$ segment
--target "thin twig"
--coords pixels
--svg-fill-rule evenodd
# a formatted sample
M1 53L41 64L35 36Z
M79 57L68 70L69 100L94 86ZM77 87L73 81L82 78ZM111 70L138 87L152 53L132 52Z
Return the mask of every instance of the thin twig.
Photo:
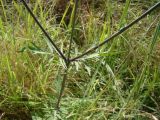
M66 64L66 68L64 73L63 80L61 85L61 89L59 95L56 107L56 108L58 111L60 107L60 103L62 96L63 93L65 88L65 84L67 79L68 72L70 65L70 60L71 48L73 40L74 31L75 25L76 17L78 6L78 1L80 0L75 0L74 13L72 24L71 36L70 41L68 53L67 63Z
M75 0L74 14L73 18L72 27L71 36L69 45L68 56L68 60L69 62L71 52L71 48L73 40L74 31L76 18L76 15L78 7L78 1L80 0Z
M59 110L60 108L60 104L61 100L64 90L67 78L68 72L69 69L67 67L64 72L63 79L61 86L61 89L59 94L58 99L56 106L56 110Z
M160 7L160 2L159 2L153 6L144 13L139 17L135 20L131 22L131 23L126 26L122 28L117 32L112 35L108 38L105 39L104 42L101 43L94 47L93 47L80 55L76 57L70 59L71 62L75 61L81 58L86 55L88 55L88 54L93 52L94 51L107 43L112 40L119 35L127 30L142 19L149 14L154 10L159 7Z
M46 31L42 26L31 10L25 1L26 0L21 0L23 4L27 10L33 18L39 27L48 39L51 44L52 44L54 48L61 57L63 58L66 63L67 61L67 59L61 51L57 46L52 40L48 33Z

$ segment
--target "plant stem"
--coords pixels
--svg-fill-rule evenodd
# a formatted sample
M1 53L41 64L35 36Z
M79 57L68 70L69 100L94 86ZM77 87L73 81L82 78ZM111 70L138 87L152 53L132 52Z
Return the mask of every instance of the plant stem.
M65 62L66 64L67 60L67 59L62 52L53 41L49 34L47 32L42 26L40 22L38 20L34 14L25 1L26 0L21 0L23 4L34 20L39 27L42 31L49 41L53 46L53 47L59 55Z
M80 0L75 0L74 12L72 24L72 28L70 41L69 45L68 56L66 64L66 69L65 69L62 83L60 92L57 103L56 108L58 111L60 108L60 102L62 98L62 95L64 91L67 78L69 67L70 69L70 62L71 64L70 58L71 50L73 39L75 25L76 17L78 6L78 1Z
M160 2L159 2L153 6L140 16L129 24L122 28L118 31L110 36L110 37L105 39L102 43L99 44L94 47L91 48L80 55L76 57L70 59L71 62L76 61L84 56L85 56L93 52L97 49L104 45L115 38L116 37L118 36L130 28L135 24L137 23L142 19L149 14L154 10L160 6Z
M72 46L74 33L75 24L77 11L78 7L78 1L80 0L75 0L74 12L72 26L71 36L70 40L68 54L68 61L70 61L71 48Z
M58 99L56 106L56 110L59 110L60 108L60 104L62 97L62 95L64 91L67 78L69 68L70 64L69 62L67 66L67 67L64 72L63 79L61 86L61 89L59 94Z

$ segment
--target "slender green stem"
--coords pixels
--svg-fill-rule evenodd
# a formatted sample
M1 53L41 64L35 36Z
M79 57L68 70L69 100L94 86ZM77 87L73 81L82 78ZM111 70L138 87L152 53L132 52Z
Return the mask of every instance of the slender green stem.
M67 78L69 67L67 67L64 72L63 79L61 86L61 89L59 94L58 99L56 106L56 110L59 110L60 108L60 104L64 90Z
M71 36L70 40L68 54L68 61L70 61L70 59L71 49L73 41L74 30L75 26L76 17L78 6L78 1L80 0L75 0L74 12L72 26Z
M71 48L73 40L74 31L75 25L76 17L78 6L78 1L80 0L75 0L74 14L72 24L72 28L70 41L68 53L68 56L66 64L66 68L64 72L63 80L61 86L61 88L57 103L56 108L58 111L60 108L60 102L62 98L63 92L64 94L65 84L67 79L68 71L70 67L70 60Z

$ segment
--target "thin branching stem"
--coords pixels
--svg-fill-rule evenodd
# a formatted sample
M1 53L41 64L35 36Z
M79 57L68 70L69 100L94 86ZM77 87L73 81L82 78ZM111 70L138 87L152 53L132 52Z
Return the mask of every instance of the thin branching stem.
M93 47L90 49L86 51L80 55L76 57L72 58L70 58L71 50L73 39L75 23L76 15L78 7L78 0L75 0L75 4L74 13L72 24L71 37L69 45L68 56L69 57L65 57L65 56L57 46L52 40L48 33L46 31L42 26L29 7L25 1L26 0L21 0L24 5L25 6L27 10L33 18L42 31L48 39L51 44L52 44L54 48L62 59L64 59L65 62L67 67L66 67L64 72L63 79L60 92L57 103L56 107L59 111L61 99L65 88L65 84L67 79L68 71L69 71L70 63L75 61L90 53L94 52L94 51L107 43L127 30L135 24L139 22L142 19L149 14L154 10L159 7L160 7L160 2L159 2L153 6L140 16L129 24L122 28L117 32L112 35L108 38L105 39L104 42L101 43L94 47Z
M31 9L29 7L25 1L26 0L21 0L23 4L34 20L42 31L48 39L51 44L52 44L54 48L57 52L62 58L62 60L63 58L66 63L67 61L67 59L61 51L53 41L50 36L47 32L42 26L41 24L33 13Z
M93 52L97 49L101 47L107 43L112 40L116 37L118 36L127 30L135 24L137 23L142 19L149 14L154 10L159 7L160 7L160 2L159 2L153 6L140 16L136 19L126 26L122 28L117 32L112 35L108 38L105 39L104 42L101 43L94 47L93 47L80 55L76 57L70 59L71 62L75 61L83 57L84 56L85 56Z
M69 46L68 55L66 66L65 72L64 73L63 80L61 85L61 89L59 95L56 107L57 110L59 110L60 106L60 102L65 88L65 84L67 79L68 71L70 67L70 60L71 48L73 40L74 31L75 25L76 17L78 6L78 1L80 0L75 0L74 13L73 15L72 26L71 34Z

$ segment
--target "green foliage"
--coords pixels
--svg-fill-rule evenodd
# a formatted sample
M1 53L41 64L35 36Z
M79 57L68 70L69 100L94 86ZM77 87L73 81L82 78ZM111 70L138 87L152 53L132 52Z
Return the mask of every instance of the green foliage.
M65 66L64 61L56 55L54 51L32 18L21 3L14 1L12 5L0 0L0 88L0 119L8 120L13 118L27 120L31 119L36 120L109 120L122 120L126 119L131 120L149 120L151 119L156 120L160 119L160 92L159 94L160 86L160 37L160 20L158 14L160 10L157 10L127 31L104 46L91 55L86 56L79 61L73 62L68 72L68 78L64 94L62 99L60 111L56 111L55 107L60 89ZM80 7L77 16L74 37L74 42L71 51L71 57L79 55L87 49L103 41L107 37L142 14L146 9L155 4L159 0L147 1L131 0L121 1L102 0L93 2L84 8ZM46 29L63 53L67 54L71 30L71 22L73 19L73 15L71 15L69 24L66 23L65 18L70 7L72 7L73 3L68 4L58 25L55 17L56 11L53 12L54 2L46 3L41 0L37 0L29 5L39 20ZM44 6L50 6L49 8Z

